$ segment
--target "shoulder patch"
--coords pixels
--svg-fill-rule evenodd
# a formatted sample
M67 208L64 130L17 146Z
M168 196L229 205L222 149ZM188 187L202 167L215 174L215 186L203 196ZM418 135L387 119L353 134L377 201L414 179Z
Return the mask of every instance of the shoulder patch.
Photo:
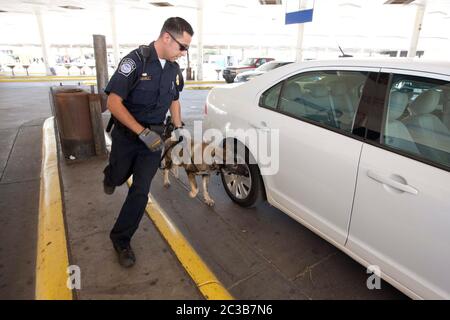
M127 77L136 69L136 64L134 60L130 58L124 58L120 64L118 70L119 73Z

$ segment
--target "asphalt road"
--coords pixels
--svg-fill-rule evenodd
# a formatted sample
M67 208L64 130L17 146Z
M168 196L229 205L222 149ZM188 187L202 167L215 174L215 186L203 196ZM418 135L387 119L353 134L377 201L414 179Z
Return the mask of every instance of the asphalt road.
M235 297L243 299L408 299L403 294L384 281L381 282L381 289L369 290L366 282L372 274L368 274L365 268L324 240L279 210L266 203L251 209L242 208L231 201L226 194L221 182L220 176L213 176L210 183L209 191L215 202L213 209L203 204L201 191L194 202L187 196L188 184L186 175L180 170L179 178L183 188L170 188L167 192L160 186L161 182L155 179L152 186L152 191L165 210L183 231L222 281ZM208 90L186 90L181 94L182 114L187 129L192 130L194 121L202 120L204 105Z

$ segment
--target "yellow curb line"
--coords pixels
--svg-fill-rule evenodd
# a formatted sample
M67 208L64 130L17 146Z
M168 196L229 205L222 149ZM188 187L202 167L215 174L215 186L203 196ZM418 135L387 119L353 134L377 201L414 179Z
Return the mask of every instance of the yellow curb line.
M54 124L54 118L50 117L44 122L43 129L42 161L41 172L40 195L38 230L35 297L38 300L73 300L72 292L67 286L67 281L68 277L67 270L69 263L67 245L62 207L61 192L59 179L57 153Z
M211 86L193 86L191 87L185 87L184 90L210 90L215 87Z
M220 81L221 80L213 81L195 81L187 80L186 82L185 80L185 85L190 84L225 84L226 82L224 80Z
M175 253L183 266L196 284L200 291L207 300L234 300L232 296L223 285L210 270L204 262L181 233L175 226L164 211L161 209L152 196L150 196L152 202L147 205L146 210L149 217L150 217Z
M235 300L232 296L221 283L212 272L178 229L168 216L151 195L149 195L149 200L145 210L147 214L173 251L182 265L196 284L203 296L208 300ZM131 187L132 181L132 176L127 182L129 187Z
M97 78L93 77L62 77L49 76L47 77L38 77L16 78L1 78L0 76L0 83L6 83L25 82L44 82L65 81L77 81L94 80Z

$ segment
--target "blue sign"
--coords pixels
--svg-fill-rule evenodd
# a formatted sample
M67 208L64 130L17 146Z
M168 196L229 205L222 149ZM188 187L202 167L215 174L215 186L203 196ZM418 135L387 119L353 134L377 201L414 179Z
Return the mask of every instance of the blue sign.
M291 24L300 23L311 22L313 19L313 9L308 9L306 10L301 10L299 11L286 13L285 18L285 24Z
M315 2L315 0L285 0L286 8L285 13L285 24L296 24L310 22L313 20L313 13Z

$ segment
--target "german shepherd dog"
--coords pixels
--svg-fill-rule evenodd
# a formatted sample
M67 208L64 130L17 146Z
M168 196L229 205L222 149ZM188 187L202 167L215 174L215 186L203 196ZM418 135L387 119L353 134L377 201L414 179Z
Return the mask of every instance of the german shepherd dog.
M176 177L178 174L178 167L183 167L187 174L191 190L190 190L189 195L191 198L195 198L199 191L196 180L196 175L201 175L202 179L202 189L204 202L209 206L214 206L214 200L209 196L208 187L211 173L217 172L221 168L220 164L213 163L209 164L205 163L202 156L202 162L194 164L193 157L188 155L191 161L185 164L184 160L181 164L175 164L172 158L172 150L179 142L171 139L171 135L174 129L174 126L169 115L166 120L165 129L162 136L164 141L164 151L162 160L164 160L164 165L162 168L164 171L164 185L166 188L170 187L169 174L169 170L173 170ZM197 148L201 148L201 154L203 155L208 144L203 142L195 144L193 140L189 139L190 140L183 143L190 143L192 152L200 152ZM187 157L183 157L184 148L177 156L185 159ZM211 156L215 156L214 151L213 151Z

